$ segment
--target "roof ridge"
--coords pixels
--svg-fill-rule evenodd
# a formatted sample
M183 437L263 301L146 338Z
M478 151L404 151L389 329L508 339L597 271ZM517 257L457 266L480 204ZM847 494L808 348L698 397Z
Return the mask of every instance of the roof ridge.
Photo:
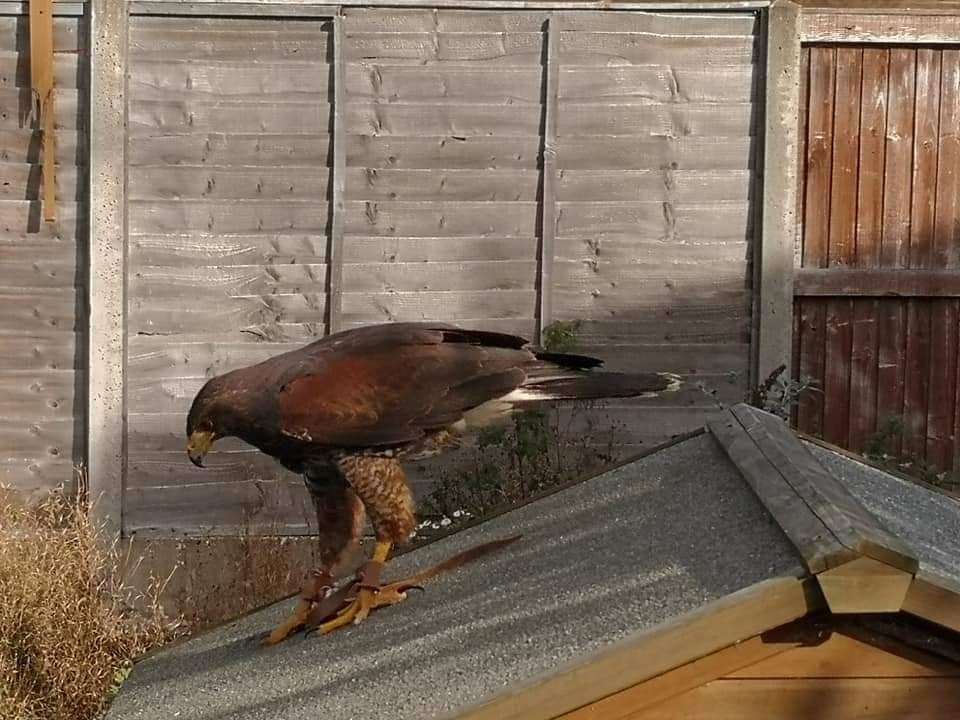
M816 574L842 565L860 557L868 557L912 574L917 573L919 562L913 551L848 491L846 487L812 455L783 421L771 414L745 404L738 404L708 423L708 429L717 440L763 504L796 548L810 572Z

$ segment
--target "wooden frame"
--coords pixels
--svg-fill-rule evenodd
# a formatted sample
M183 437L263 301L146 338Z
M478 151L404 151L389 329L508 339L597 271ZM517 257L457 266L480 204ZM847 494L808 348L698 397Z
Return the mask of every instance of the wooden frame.
M755 270L755 369L752 380L753 384L761 382L780 366L785 366L787 376L791 376L792 355L793 275L796 229L796 188L798 167L798 110L800 103L800 65L799 6L788 0L778 0L767 10L766 37L766 75L762 179L762 216L755 260L757 266Z
M125 461L126 245L126 91L128 6L125 0L91 0L90 161L89 303L87 433L87 455L91 512L96 522L103 526L106 541L120 536L122 529L122 511Z
M812 581L793 578L777 578L754 585L648 630L637 633L617 644L560 669L550 675L507 691L457 715L472 720L545 720L565 714L697 659L799 618L822 606L822 600Z
M941 14L915 14L911 11L887 12L868 11L864 12L829 12L812 10L803 14L800 29L801 41L812 43L860 43L909 44L955 44L960 42L960 15L955 9L952 13L948 10Z

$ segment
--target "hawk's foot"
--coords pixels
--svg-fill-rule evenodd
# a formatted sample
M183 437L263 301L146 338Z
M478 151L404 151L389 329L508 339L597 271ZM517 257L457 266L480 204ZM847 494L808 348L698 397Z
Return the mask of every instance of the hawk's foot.
M284 640L299 629L305 626L314 608L321 602L330 596L333 585L333 578L327 570L317 570L302 588L298 598L297 604L292 614L272 631L269 636L262 640L262 644L267 646L274 645Z

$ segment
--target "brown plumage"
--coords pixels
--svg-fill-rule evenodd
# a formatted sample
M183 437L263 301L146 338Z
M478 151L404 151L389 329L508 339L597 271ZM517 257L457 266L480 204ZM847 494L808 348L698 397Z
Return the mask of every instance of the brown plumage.
M601 362L590 357L542 352L526 348L526 340L512 335L462 329L440 323L393 323L342 332L258 364L211 379L196 396L187 418L188 454L198 466L214 440L234 435L272 456L290 470L303 474L317 510L324 570L331 570L360 532L364 509L379 542L386 546L407 541L415 525L413 502L400 462L405 457L439 452L465 433L507 418L513 410L553 400L651 395L677 388L679 379L670 374L625 374L588 372Z

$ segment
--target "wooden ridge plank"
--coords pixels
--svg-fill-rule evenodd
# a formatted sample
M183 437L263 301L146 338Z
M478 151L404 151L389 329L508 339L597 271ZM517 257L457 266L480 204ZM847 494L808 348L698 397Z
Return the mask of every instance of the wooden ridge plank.
M916 573L919 566L917 559L903 541L889 531L833 476L816 460L784 423L774 416L741 403L730 410L765 456L774 464L785 471L781 475L842 544L860 554L909 573Z
M856 557L856 553L838 538L829 525L809 505L796 490L785 474L795 471L778 456L771 457L765 452L750 431L754 428L755 419L747 418L748 427L732 410L727 410L718 418L707 423L709 431L715 437L756 495L797 550L809 572L816 574L831 568L840 566Z

